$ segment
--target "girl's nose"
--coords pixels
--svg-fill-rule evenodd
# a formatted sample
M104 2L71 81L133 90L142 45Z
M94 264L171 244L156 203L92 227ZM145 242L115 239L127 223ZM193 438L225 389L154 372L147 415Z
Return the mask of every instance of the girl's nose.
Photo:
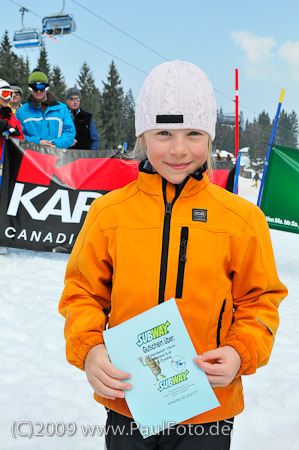
M175 136L172 141L171 152L173 155L178 156L182 156L186 155L187 151L187 146L185 138L180 136Z

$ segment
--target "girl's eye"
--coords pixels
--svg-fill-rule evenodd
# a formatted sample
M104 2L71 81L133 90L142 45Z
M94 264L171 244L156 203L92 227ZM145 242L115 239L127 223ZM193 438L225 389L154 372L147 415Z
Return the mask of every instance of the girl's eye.
M158 133L158 134L163 136L167 136L170 135L169 131L165 130L163 130Z
M202 134L198 131L192 131L188 134L192 136L197 136Z

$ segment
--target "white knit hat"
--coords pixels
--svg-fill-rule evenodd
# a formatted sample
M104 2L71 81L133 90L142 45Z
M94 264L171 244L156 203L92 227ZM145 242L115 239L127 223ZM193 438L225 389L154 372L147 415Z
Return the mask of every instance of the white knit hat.
M145 131L156 129L188 129L205 131L210 137L212 141L215 136L215 128L217 116L216 102L214 92L210 81L206 74L198 67L191 63L176 60L164 63L155 67L148 75L145 80L136 101L135 120L136 136L140 136Z

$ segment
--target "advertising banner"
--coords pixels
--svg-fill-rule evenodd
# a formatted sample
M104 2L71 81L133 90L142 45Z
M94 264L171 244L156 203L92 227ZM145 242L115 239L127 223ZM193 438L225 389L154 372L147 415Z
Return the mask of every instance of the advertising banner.
M18 139L8 138L5 147L1 189L0 194L0 247L12 247L40 251L70 253L81 228L90 205L94 199L112 190L123 187L137 178L139 161L127 160L120 150L83 150L61 149L40 145ZM226 188L229 170L214 170L211 182Z
M6 143L0 197L0 246L12 247L32 250L69 253L83 224L87 212L92 201L99 196L104 194L111 190L120 188L137 178L138 170L138 162L120 159L120 154L113 151L65 150L35 144L15 139L8 139Z
M299 150L275 145L271 150L265 180L260 206L266 217L269 227L284 231L299 233Z

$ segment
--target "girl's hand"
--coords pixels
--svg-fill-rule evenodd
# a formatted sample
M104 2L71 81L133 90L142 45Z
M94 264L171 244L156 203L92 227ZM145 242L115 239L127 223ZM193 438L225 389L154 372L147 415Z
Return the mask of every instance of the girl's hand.
M223 387L228 385L233 380L241 365L241 359L237 351L233 347L227 346L223 347L204 352L203 354L197 356L194 360L198 367L204 370L210 383L212 387Z
M132 388L131 384L119 380L122 379L130 379L131 374L122 371L113 366L109 358L108 353L104 344L99 344L90 349L85 360L85 371L89 382L97 395L108 399L123 398L125 397L124 389L128 390Z

